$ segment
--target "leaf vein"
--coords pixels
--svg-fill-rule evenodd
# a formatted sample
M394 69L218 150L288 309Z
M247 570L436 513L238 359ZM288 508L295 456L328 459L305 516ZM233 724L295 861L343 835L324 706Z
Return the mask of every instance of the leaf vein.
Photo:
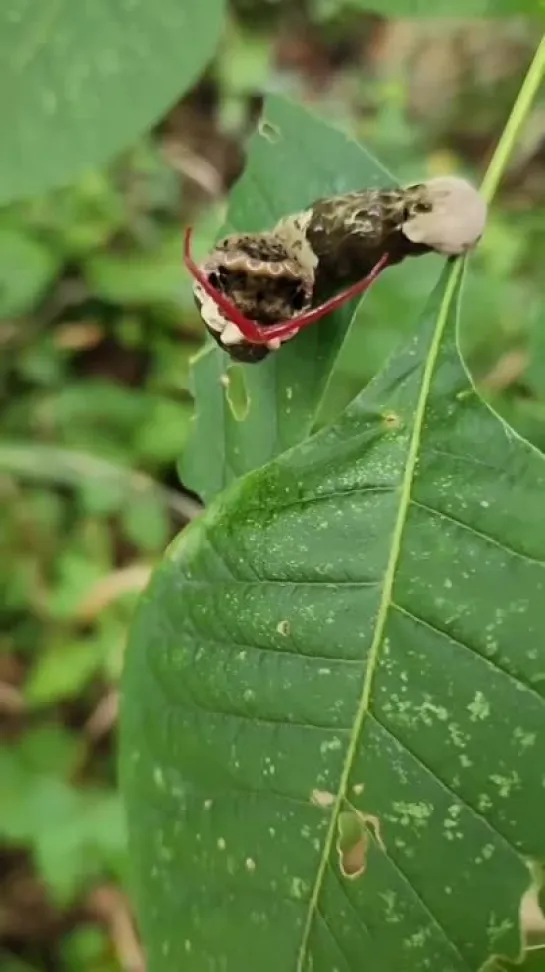
M284 504L274 504L274 515L283 513L293 509L299 510L308 507L312 507L326 501L344 499L342 498L369 494L392 493L398 488L398 484L379 484L375 485L370 485L356 486L345 489L334 490L306 497L300 497ZM258 513L262 513L262 505L256 508Z
M364 677L359 705L355 716L352 733L340 779L336 803L324 845L324 851L318 867L296 968L297 972L303 972L313 918L313 911L318 905L326 866L335 836L336 820L345 796L351 769L357 752L359 736L369 708L373 680L379 657L395 580L396 571L401 552L401 545L411 497L411 492L416 471L420 441L433 374L439 352L441 339L447 322L450 305L460 276L461 264L457 263L450 273L422 374L422 379L414 414L414 423L409 442L406 465L401 485L399 509L393 527L390 553L385 572L381 599L377 614L374 633L369 651L367 669Z
M193 631L180 629L180 634L196 640L200 645L220 648L229 647L237 649L235 650L254 651L260 654L272 654L296 658L311 662L324 663L335 663L341 665L354 665L363 666L362 658L349 658L327 655L319 655L314 652L306 653L300 651L277 647L271 645L267 646L234 641L230 636L228 640L210 637L209 633L205 635L194 627ZM294 644L293 638L289 637L284 639L287 644Z
M410 892L419 903L424 913L438 931L443 939L452 949L462 964L467 972L474 972L473 968L469 966L456 943L454 943L439 920L420 892L416 887L413 881L408 878L398 861L384 848L385 856L399 876L404 884L408 887Z
M245 785L240 785L238 781L236 786L232 786L233 782L232 775L225 773L225 766L223 766L224 775L228 776L230 786L214 788L209 787L205 789L191 781L191 787L192 795L197 792L202 794L203 800L212 798L221 799L231 796L252 797L268 801L272 798L292 804L300 809L309 810L319 816L327 816L331 812L330 808L321 808L313 803L309 794L300 797L292 794L275 790L268 781L268 786L258 789ZM146 780L142 778L142 801L161 814L165 805L158 805L150 796L150 790ZM152 741L152 734L144 732L141 738L141 744L150 758L150 763L155 765ZM175 799L174 816L179 820L180 812L179 792L175 793L172 787L172 792ZM177 762L174 772L181 776L180 766ZM183 784L187 785L187 781L183 780Z
M261 578L254 580L247 580L234 577L227 579L209 577L204 581L183 576L182 580L183 586L194 588L213 588L215 592L223 586L246 587L262 587L266 585L290 587L298 590L307 587L341 588L345 589L350 588L356 589L377 587L381 584L381 580L360 580L354 581L341 578L336 580L319 578L302 580L296 580L276 578Z
M448 632L441 629L437 624L417 615L411 610L401 605L397 602L392 602L391 606L393 610L405 615L417 624L424 626L428 628L440 636L449 640L461 648L475 655L484 663L511 680L516 686L518 690L523 689L527 691L539 700L540 704L545 704L545 699L535 687L510 671L495 660L483 654L479 649L460 640Z
M354 903L347 892L347 881L342 879L339 871L328 863L328 869L340 890L341 890L343 897L350 909L358 924L358 926L372 942L374 937L365 922L362 916L357 909Z
M504 843L508 850L515 855L520 862L520 854L508 837L504 834L486 817L477 809L460 793L426 763L424 759L413 750L406 741L399 736L393 729L386 726L377 715L376 712L371 712L368 717L373 721L388 735L395 740L399 745L426 773L430 775L447 794L460 802L464 808L474 815L486 828L493 837L499 838L499 841Z
M428 446L427 449L428 454L451 459L457 460L468 465L472 464L483 467L497 475L501 472L501 469L497 466L482 459L474 455L465 455L452 452L448 450Z
M500 548L503 552L521 559L536 566L545 567L545 559L541 560L516 549L511 546L463 521L451 514L435 508L423 502L411 498L411 504L429 513L438 518L444 519L467 531L491 544Z
M197 701L185 679L183 686L186 694L185 698L173 698L172 691L172 680L167 684L163 678L149 665L150 672L160 690L167 705L174 709L179 709L183 705L186 711L190 710L223 719L245 722L257 726L299 728L336 734L343 733L350 733L352 727L336 726L337 725L311 723L307 720L303 722L286 718L263 718L238 711L229 711L203 705L202 701Z
M324 927L328 933L344 963L348 969L352 972L352 966L350 961L339 941L330 924L321 910L317 907L316 911L317 915L320 919Z

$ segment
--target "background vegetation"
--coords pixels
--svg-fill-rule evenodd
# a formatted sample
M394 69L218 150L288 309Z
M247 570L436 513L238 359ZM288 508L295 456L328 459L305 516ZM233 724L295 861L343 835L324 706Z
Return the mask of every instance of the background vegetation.
M0 659L0 965L3 971L140 972L143 963L124 894L125 862L124 820L115 782L117 689L127 625L137 596L168 541L195 512L197 500L180 490L176 467L193 416L187 369L203 332L181 264L181 224L198 222L197 247L203 253L221 220L224 195L242 170L245 142L255 122L263 89L292 94L364 141L404 180L457 169L477 178L483 172L536 43L533 21L396 21L358 11L347 12L336 0L258 3L237 0L219 50L203 79L136 145L108 167L90 171L74 185L6 207L0 212L0 318L2 425L0 444L0 601L2 641ZM481 389L525 436L545 450L545 336L541 273L545 242L545 102L534 111L477 258L465 306L467 355ZM353 328L322 411L322 421L336 413L375 372L415 316L435 277L436 263L396 270L391 287L370 295Z

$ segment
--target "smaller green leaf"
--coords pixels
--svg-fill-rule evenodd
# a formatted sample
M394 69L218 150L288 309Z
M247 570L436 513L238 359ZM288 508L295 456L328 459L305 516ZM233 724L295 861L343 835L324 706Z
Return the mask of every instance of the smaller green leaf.
M179 469L183 483L208 501L237 477L263 464L305 438L312 427L333 366L354 313L355 302L302 333L258 365L240 366L248 408L242 421L230 404L226 377L230 358L210 341L194 359L192 388L197 406L193 432ZM280 217L304 208L322 196L345 192L364 186L390 185L394 178L362 147L300 107L284 99L272 95L266 100L259 128L250 143L245 172L232 193L224 233L270 229Z

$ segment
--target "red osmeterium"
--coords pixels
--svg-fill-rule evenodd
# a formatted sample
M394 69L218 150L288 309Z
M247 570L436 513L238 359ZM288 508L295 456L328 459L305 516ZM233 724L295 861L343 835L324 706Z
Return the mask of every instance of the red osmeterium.
M205 292L216 304L228 320L235 324L247 341L253 344L266 344L273 339L291 338L301 329L310 325L336 310L352 298L363 294L377 278L388 263L389 254L385 253L377 262L368 275L360 281L314 308L291 319L274 325L264 326L244 316L232 301L224 294L210 283L205 274L194 261L191 255L191 244L192 228L188 227L185 232L184 253L184 263L191 274Z

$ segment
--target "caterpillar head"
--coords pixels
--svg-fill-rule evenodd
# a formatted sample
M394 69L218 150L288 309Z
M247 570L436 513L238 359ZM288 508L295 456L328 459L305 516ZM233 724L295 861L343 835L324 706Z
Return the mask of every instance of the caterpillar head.
M241 315L260 325L265 335L267 328L307 310L311 305L313 278L273 232L252 235L233 235L219 242L201 269L211 285L235 304ZM197 279L194 285L194 293L207 329L219 344L234 357L243 360L259 360L280 346L281 339L271 336L270 342L250 345L234 319L224 313L215 300L205 292Z

